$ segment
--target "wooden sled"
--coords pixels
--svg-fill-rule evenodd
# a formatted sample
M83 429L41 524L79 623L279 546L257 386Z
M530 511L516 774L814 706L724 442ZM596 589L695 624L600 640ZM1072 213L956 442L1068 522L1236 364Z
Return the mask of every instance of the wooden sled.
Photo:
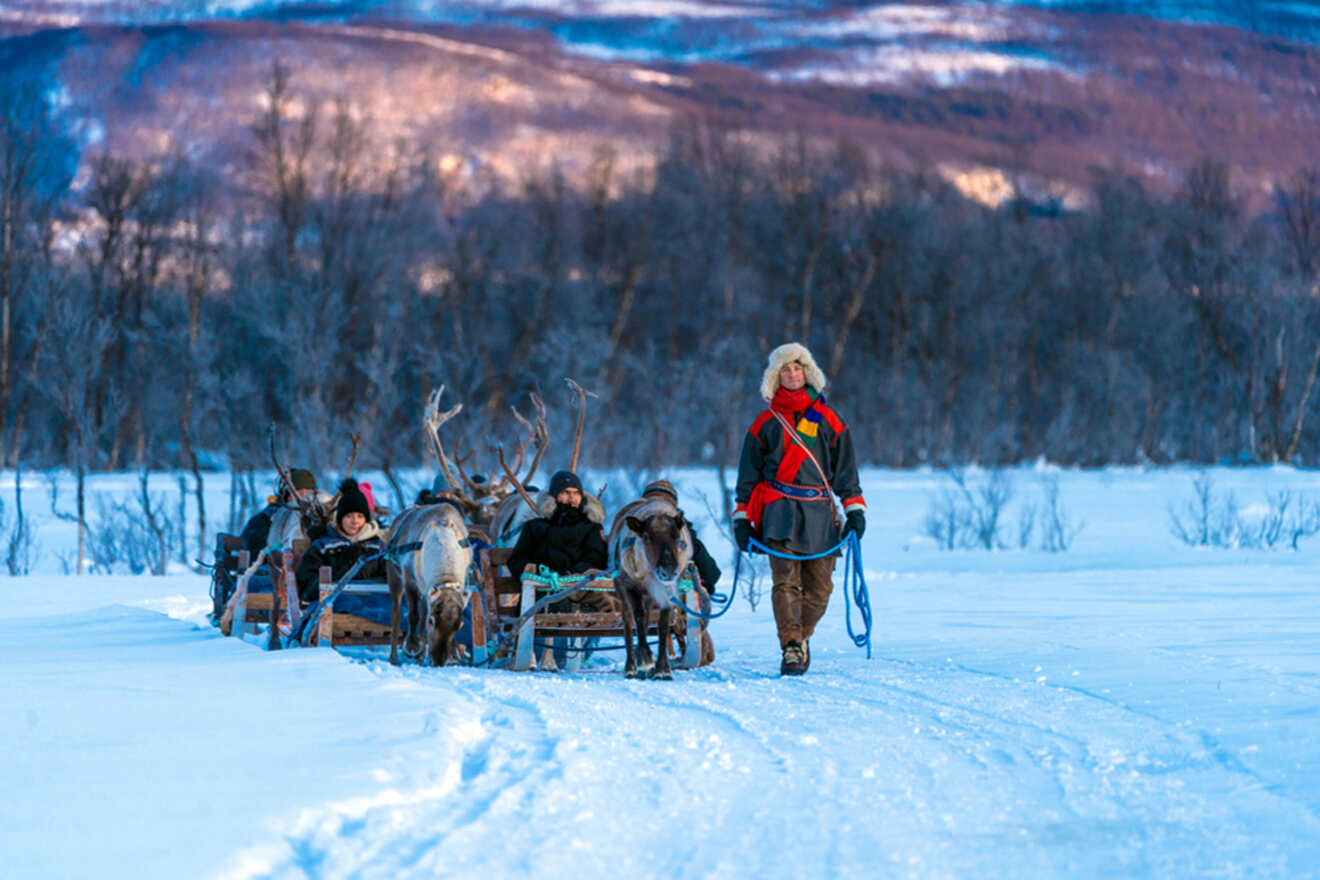
M508 669L523 671L536 666L537 642L569 651L565 671L576 671L581 665L582 647L589 638L624 638L624 627L621 612L539 612L522 620L522 610L532 608L537 600L535 582L531 579L524 580L504 572L513 549L496 547L481 550L482 602L473 602L474 644L485 645L487 634L509 647ZM707 623L674 608L669 627L682 646L682 651L670 651L674 667L685 669L700 666L702 637ZM689 608L709 607L708 596L696 578L693 589L682 595ZM646 630L647 637L658 637L658 609L650 612ZM583 588L612 585L611 579L603 578L583 584ZM693 637L688 637L689 623L697 619L700 627ZM484 605L482 627L477 628L478 608Z
M389 587L384 581L362 580L350 582L334 601L322 609L315 632L308 635L304 643L328 647L361 646L388 646L391 641L391 627L388 621L392 608ZM318 571L320 598L324 603L334 587L330 566L322 566ZM385 622L381 623L379 614L355 614L345 609L354 606L369 606L373 610L383 610Z
M283 628L286 632L297 625L301 613L295 576L296 562L299 554L306 549L306 542L298 541L292 550L273 551L277 564L271 566L269 556L266 564L250 572L251 561L247 549L237 550L238 581L234 594L229 600L226 615L229 619L227 627L222 621L222 630L241 639L257 633L263 624L268 628L267 648L277 648L281 645L276 632Z

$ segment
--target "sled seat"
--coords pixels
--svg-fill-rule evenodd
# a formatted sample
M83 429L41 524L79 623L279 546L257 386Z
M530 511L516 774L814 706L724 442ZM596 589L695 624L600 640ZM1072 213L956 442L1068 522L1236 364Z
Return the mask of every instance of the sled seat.
M372 646L389 645L391 640L392 599L387 582L371 579L351 581L329 606L322 610L316 633L312 636L311 643L329 647L338 647L359 645ZM334 589L329 566L322 566L318 573L320 594L323 599ZM401 633L407 631L407 602L401 604Z

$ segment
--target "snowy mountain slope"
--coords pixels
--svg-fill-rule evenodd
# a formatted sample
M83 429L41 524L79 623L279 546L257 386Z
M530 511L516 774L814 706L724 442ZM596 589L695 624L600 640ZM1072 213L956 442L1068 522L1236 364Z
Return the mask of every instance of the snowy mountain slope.
M1 580L0 701L0 740L11 746L0 781L14 796L0 804L0 842L17 877L96 876L341 877L519 876L763 876L791 869L802 876L1188 876L1311 877L1320 865L1320 655L1314 644L1320 613L1313 573L1319 546L1296 552L1188 551L1168 537L1165 507L1188 496L1189 471L1061 474L1065 502L1088 523L1070 554L936 552L916 537L922 512L943 481L937 474L867 472L863 482L873 509L865 546L876 624L873 661L845 637L841 591L813 643L813 668L803 680L780 680L768 603L752 613L742 599L714 628L718 662L667 682L629 682L607 665L574 676L388 666L377 653L307 650L268 654L201 625L206 583L199 577L79 579L50 575ZM1269 487L1316 492L1316 475L1286 470L1215 471L1217 481L1250 505ZM713 490L708 473L680 475L684 497ZM719 557L728 552L695 500L688 505ZM1020 498L1031 497L1033 474L1015 472Z
M45 79L87 147L141 158L176 148L235 177L243 169L249 122L275 58L292 69L297 93L326 103L345 97L370 121L375 138L440 154L446 166L512 180L552 160L574 180L606 143L629 165L645 166L675 120L712 118L771 146L788 131L805 131L827 146L843 138L863 145L877 162L935 168L974 198L996 203L1025 162L1035 188L1081 206L1092 183L1091 168L1121 162L1166 187L1207 151L1241 171L1243 192L1262 193L1309 162L1316 124L1317 16L1303 5L1071 3L847 3L660 0L645 3L478 0L461 3L409 2L68 2L17 0L0 11L0 66Z
M422 23L486 23L503 18L567 22L578 21L587 27L612 21L732 21L803 20L822 13L833 14L869 7L899 14L920 8L921 4L864 4L807 0L548 0L462 0L456 3L433 0L204 0L124 2L120 0L13 0L6 4L8 19L44 22L49 26L104 23L135 25L188 22L228 18L328 21L361 16L388 17ZM1118 15L1136 15L1172 21L1220 24L1314 42L1320 34L1320 11L1312 4L1285 2L1244 2L1240 0L1164 0L1152 3L1135 3L1130 0L991 0L987 3L959 3L973 14L978 7L1040 7L1051 10Z

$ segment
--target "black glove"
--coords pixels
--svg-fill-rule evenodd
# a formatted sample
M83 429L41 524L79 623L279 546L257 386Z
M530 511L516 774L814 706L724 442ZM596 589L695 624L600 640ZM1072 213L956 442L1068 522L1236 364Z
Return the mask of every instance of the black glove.
M746 552L750 550L750 540L753 534L752 526L748 520L744 519L739 519L734 521L734 538L739 550Z
M846 523L844 527L842 537L846 537L851 533L855 533L860 540L865 530L865 515L863 510L854 510L846 513Z

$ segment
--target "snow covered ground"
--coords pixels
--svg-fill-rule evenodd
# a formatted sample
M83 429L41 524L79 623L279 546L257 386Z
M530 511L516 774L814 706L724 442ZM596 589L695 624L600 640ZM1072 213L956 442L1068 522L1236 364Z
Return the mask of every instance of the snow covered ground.
M812 669L803 679L781 679L768 596L753 613L742 597L714 627L717 663L666 682L627 681L607 667L575 675L389 666L378 654L314 649L267 653L209 628L205 577L61 576L53 554L69 542L68 525L44 518L39 573L0 581L0 849L5 877L725 877L1320 877L1320 535L1297 550L1187 549L1170 536L1167 507L1190 499L1194 470L1059 472L1063 504L1086 525L1070 551L941 551L920 534L924 513L949 480L936 472L864 472L871 511L863 549L875 620L873 660L846 638L842 590L812 643ZM1288 469L1212 470L1218 491L1234 490L1246 519L1257 516L1270 489L1320 497L1320 474ZM718 497L709 471L678 474L686 506L721 561L730 553L694 493ZM1014 470L1013 533L1020 502L1038 503L1044 470ZM130 491L132 476L96 477L101 491ZM215 474L207 506L222 511L227 477ZM12 512L12 475L0 474L0 498ZM34 487L23 501L41 517L42 493Z

